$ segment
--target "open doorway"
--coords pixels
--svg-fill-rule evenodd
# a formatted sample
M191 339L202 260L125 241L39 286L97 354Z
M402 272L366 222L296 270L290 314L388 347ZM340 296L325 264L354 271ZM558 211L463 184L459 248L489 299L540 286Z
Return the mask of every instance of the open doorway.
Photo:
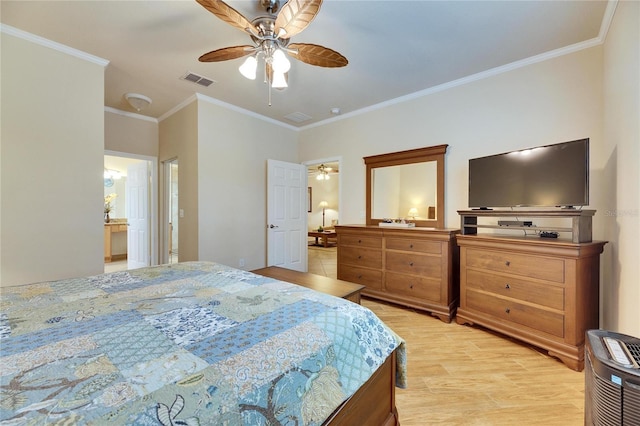
M154 184L157 180L157 167L156 158L112 151L105 151L104 160L104 186L105 208L104 239L104 272L110 272L131 269L130 253L133 248L139 254L140 248L144 248L144 265L150 265L157 264L157 252L156 248L157 234L156 229L157 220L156 209L157 191ZM130 216L132 202L137 206L146 205L143 233L138 229L135 235L143 235L142 240L138 239L135 247L131 247L130 236ZM128 173L131 168L143 164L147 166L148 176L142 178L146 191L131 192ZM139 194L144 200L133 199Z
M165 237L163 247L164 246L162 263L178 263L179 259L179 218L181 218L179 204L179 172L178 159L175 158L170 160L163 162L165 180L164 185L164 213L165 223L163 224Z
M339 223L341 192L340 175L341 161L339 157L304 162L309 174L307 178L309 203L308 208L308 272L333 278L337 278L337 238L334 227Z

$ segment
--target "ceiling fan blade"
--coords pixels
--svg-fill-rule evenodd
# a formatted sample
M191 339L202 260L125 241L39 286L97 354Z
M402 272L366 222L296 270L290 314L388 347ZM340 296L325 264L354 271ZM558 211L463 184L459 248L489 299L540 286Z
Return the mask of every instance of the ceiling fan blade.
M247 28L249 28L256 33L258 32L255 26L241 14L233 8L220 0L195 0L201 5L222 20L235 27L248 33Z
M348 64L348 60L341 54L333 50L316 44L298 43L290 43L287 47L298 51L297 54L289 52L291 56L301 61L312 65L324 67L343 67Z
M199 57L199 62L217 62L229 60L238 58L252 54L255 50L255 46L243 45L241 46L236 46L223 48L212 51L205 54Z
M281 9L276 18L275 25L275 34L279 34L279 38L288 39L304 30L308 26L318 13L323 0L289 0Z

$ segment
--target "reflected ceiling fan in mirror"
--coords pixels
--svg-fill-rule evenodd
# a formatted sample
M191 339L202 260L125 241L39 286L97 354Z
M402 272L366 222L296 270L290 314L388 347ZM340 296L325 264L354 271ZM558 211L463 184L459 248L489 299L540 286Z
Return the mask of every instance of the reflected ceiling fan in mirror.
M330 68L347 66L348 61L343 55L331 49L316 44L300 43L291 43L291 38L304 30L319 12L323 0L288 0L280 10L280 0L259 0L262 7L264 7L268 15L260 16L250 21L237 11L221 0L195 0L201 5L223 21L247 33L253 41L253 45L242 45L223 48L206 53L199 57L200 62L219 62L249 56L239 68L242 75L250 79L255 79L259 58L264 60L264 78L269 88L269 105L271 105L271 88L284 89L287 85L287 78L290 65L287 54L296 59L311 65Z

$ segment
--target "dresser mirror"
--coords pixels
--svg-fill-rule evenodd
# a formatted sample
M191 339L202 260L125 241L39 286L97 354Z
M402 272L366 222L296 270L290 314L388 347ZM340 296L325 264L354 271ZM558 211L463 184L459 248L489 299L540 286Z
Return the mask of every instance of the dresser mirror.
M364 157L366 168L366 224L375 226L381 222L390 220L397 221L412 222L419 227L444 228L444 157L448 144L429 147L372 156Z

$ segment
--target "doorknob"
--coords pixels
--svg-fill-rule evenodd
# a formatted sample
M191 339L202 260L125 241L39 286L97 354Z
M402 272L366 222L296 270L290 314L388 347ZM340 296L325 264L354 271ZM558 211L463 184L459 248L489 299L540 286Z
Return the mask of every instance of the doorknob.
M278 228L278 226L276 225L271 224L270 223L269 228L273 229L274 228Z

